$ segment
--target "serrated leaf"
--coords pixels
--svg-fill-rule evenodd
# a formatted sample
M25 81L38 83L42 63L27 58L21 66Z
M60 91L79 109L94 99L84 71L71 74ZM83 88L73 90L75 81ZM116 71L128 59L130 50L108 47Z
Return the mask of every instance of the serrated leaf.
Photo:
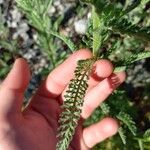
M129 57L123 60L122 61L123 66L119 66L115 67L115 68L114 72L118 73L117 72L125 71L126 69L130 64L143 59L148 58L150 57L150 51L144 51L146 52L136 53L138 54L133 54Z
M88 87L87 84L93 65L95 61L94 59L86 59L88 60L80 61L79 61L75 71L74 74L75 75L74 77L70 82L68 87L70 88L66 91L64 103L62 108L63 108L59 121L60 125L58 133L58 142L56 148L58 150L67 150L70 143L75 132L75 128L77 127L78 122L80 118L81 110L81 108L83 104L83 100ZM76 76L76 72L80 72L80 76ZM65 135L63 134L65 131ZM65 123L65 127L64 125ZM61 133L62 131L62 135ZM75 88L72 88L73 87Z
M135 125L135 123L129 114L128 114L124 112L120 112L116 117L125 124L132 133L134 135L136 135L137 129Z
M126 145L126 137L124 129L123 129L121 126L118 130L119 135L124 145L125 143Z
M150 138L150 129L147 129L144 134L143 137L146 138Z
M72 52L76 50L76 47L74 43L67 37L56 32L52 31L50 31L50 34L60 39L68 46L71 51Z
M102 110L103 114L108 115L110 112L110 107L107 103L103 102L100 106L101 110Z

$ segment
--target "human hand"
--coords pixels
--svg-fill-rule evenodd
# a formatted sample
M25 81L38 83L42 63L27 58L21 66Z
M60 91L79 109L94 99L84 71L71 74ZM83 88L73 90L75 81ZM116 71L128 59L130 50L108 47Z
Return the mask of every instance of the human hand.
M60 111L60 105L62 104L63 96L69 82L73 78L73 74L78 60L90 58L92 55L90 51L86 50L79 50L73 54L65 61L53 71L50 74L47 78L41 85L36 93L32 98L30 104L22 111L23 96L30 79L30 73L28 65L26 61L21 58L17 59L11 71L3 82L0 88L0 150L55 150L57 141L56 137L58 125L57 121L59 117ZM85 98L84 104L81 117L85 119L90 116L97 106L98 107L113 91L113 90L125 80L125 73L123 72L112 76L113 68L111 63L107 60L100 60L95 63L95 70L90 78L89 83L89 88ZM73 140L70 146L70 150L87 150L91 148L96 144L115 134L118 129L118 125L117 121L111 118L105 118L99 122L89 127L83 129L80 122Z

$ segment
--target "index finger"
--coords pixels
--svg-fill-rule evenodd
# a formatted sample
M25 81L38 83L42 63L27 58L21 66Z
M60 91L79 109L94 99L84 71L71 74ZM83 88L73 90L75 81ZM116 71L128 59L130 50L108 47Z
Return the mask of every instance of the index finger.
M77 51L74 53L60 65L50 73L46 80L43 82L39 89L37 93L38 94L45 97L54 97L52 98L59 96L63 91L66 87L70 80L73 78L75 69L79 60L84 60L92 57L92 54L90 50L84 49L80 49L82 50Z
M58 97L64 90L67 86L70 80L73 78L75 69L76 69L77 63L80 60L84 60L92 57L92 53L90 50L86 49L82 49L78 51L77 51L74 53L60 65L50 73L46 80L43 82L38 91L37 94L44 97L53 98ZM89 84L90 87L94 86L99 83L100 80L109 76L113 72L113 68L112 63L107 60L102 60L104 59L97 61L94 65L96 68L93 75L90 77Z

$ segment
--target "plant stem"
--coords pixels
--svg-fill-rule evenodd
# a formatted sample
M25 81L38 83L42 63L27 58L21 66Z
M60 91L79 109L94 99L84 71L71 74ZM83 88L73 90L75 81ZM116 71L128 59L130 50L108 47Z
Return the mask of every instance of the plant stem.
M52 4L53 0L47 0L48 2L46 4L45 11L44 9L43 16L45 16L48 11L48 10Z
M138 140L138 145L139 143L140 150L144 150L142 141L140 140Z
M48 34L46 33L45 32L45 36L48 47L48 53L51 60L52 66L54 69L56 67L55 63L55 59L54 56L56 56L54 53L51 49L51 47L49 41L50 40Z

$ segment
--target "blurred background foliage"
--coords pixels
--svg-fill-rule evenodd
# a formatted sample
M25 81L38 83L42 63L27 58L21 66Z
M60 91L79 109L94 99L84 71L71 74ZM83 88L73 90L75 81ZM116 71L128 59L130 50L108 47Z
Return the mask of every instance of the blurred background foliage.
M11 67L14 61L18 57L23 57L27 59L30 64L33 75L29 86L25 94L25 104L35 91L41 80L47 76L49 72L71 54L73 50L84 47L91 48L92 39L91 36L92 32L91 25L91 6L85 4L77 0L56 0L51 4L52 1L48 0L40 4L41 8L33 7L31 12L29 8L23 8L19 4L19 8L14 0L0 0L0 78L1 82L5 78ZM150 58L136 62L128 67L127 72L128 77L126 81L119 90L114 92L107 100L107 102L98 107L91 117L85 122L85 126L87 126L98 121L108 115L119 119L124 116L131 121L129 125L127 121L126 127L122 122L126 124L126 120L122 120L119 134L97 145L94 149L97 150L149 150L150 148L150 67ZM148 34L146 35L141 34L141 36L131 31L127 34L129 25L125 23L118 26L119 22L109 22L115 24L119 27L126 26L126 32L120 32L116 29L109 28L111 34L110 34L108 39L104 41L101 47L101 52L104 58L110 59L114 65L116 65L133 54L137 54L140 52L150 51L150 0L143 0L139 6L139 0L112 0L111 3L113 3L116 9L123 9L129 12L125 17L130 23L131 21L133 27L138 24L139 27L145 27ZM137 127L136 135L129 132L131 124ZM106 4L109 0L105 1L101 0L102 4ZM136 36L129 36L132 32ZM24 10L23 13L19 10ZM72 44L75 43L76 47ZM38 4L34 6L39 6ZM123 128L126 129L122 131Z

